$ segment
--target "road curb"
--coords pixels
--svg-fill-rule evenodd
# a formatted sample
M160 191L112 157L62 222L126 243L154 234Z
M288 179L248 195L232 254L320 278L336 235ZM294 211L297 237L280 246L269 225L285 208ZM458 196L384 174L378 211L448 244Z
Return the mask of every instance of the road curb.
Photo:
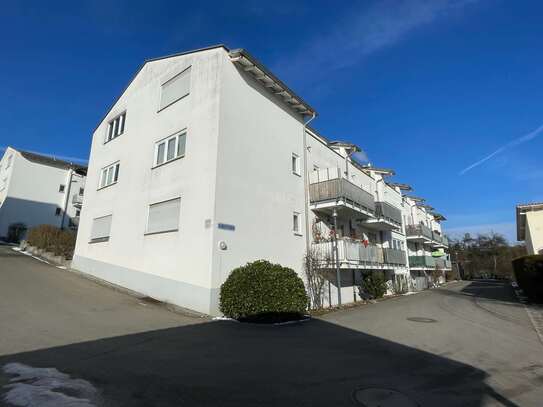
M539 306L535 305L529 303L528 298L524 294L522 290L517 286L519 285L512 281L511 285L516 296L519 301L523 306L538 337L538 338L543 346L543 306Z

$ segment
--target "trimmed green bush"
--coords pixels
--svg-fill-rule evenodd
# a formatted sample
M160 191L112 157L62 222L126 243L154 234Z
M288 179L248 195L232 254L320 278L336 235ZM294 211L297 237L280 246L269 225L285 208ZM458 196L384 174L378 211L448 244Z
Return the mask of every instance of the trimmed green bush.
M387 290L387 286L385 278L383 272L370 272L363 277L363 284L361 287L361 292L364 292L371 299L377 299L383 297Z
M40 225L29 230L27 240L29 244L40 249L53 253L58 256L63 256L68 259L72 258L75 247L76 239L76 235L74 232L66 230L62 230L51 225Z
M274 319L273 315L290 315L294 318L302 315L307 310L308 300L303 281L293 270L264 260L259 260L233 270L221 287L220 294L220 310L227 317L244 320L244 319L255 320L260 318L269 319Z
M543 255L530 255L517 258L512 261L514 273L519 286L531 301L539 302L543 302Z

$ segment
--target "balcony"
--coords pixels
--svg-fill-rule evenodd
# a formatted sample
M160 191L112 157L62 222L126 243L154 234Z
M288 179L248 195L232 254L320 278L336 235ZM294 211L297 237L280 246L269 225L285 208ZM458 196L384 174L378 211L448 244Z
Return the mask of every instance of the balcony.
M409 256L409 264L410 268L428 268L433 269L436 265L435 260L433 257L429 256Z
M406 258L404 251L392 249L384 249L375 245L370 245L366 246L359 242L346 238L338 239L338 253L340 268L345 269L388 269L394 266L401 266L406 264ZM313 248L319 257L324 267L334 269L335 265L334 245L333 241L313 243Z
M406 230L407 240L420 242L425 243L432 243L433 239L433 234L431 230L426 226L422 224L416 225L407 225Z
M81 194L74 194L72 198L72 205L77 208L81 208L83 203L83 195Z
M383 250L384 258L385 263L389 264L406 265L406 255L405 251L401 250L393 249L389 248L385 248L381 250Z
M375 203L373 195L360 187L354 184L342 176L339 170L334 168L311 173L309 189L310 201L310 209L331 213L334 207L341 207L356 212L356 216L364 215L366 218L375 216Z
M392 230L401 228L402 220L402 215L401 210L386 202L375 202L375 218L371 218L367 219L364 223L365 226L372 229L383 230Z
M433 230L432 234L432 238L433 242L432 241L431 245L437 248L447 248L448 246L448 240L446 236L442 235L438 232Z
M449 259L436 258L435 261L436 266L440 269L451 269L451 263Z

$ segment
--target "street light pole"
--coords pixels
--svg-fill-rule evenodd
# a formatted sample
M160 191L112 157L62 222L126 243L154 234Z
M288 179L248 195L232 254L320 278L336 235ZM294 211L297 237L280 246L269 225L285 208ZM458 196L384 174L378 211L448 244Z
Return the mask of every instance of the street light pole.
M341 282L340 269L338 244L337 231L337 211L334 207L333 213L334 225L334 241L335 245L334 252L335 250L336 270L337 287L338 293L338 305L340 306L342 305L341 292Z

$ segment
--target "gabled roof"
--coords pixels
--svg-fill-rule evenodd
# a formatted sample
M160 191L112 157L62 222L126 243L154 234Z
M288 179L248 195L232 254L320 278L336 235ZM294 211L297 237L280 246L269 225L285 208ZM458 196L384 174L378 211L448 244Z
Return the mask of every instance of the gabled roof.
M516 206L516 213L517 235L517 240L521 241L525 240L526 230L526 213L529 212L543 210L543 203L530 203L528 204L521 204Z
M78 173L82 175L86 175L87 171L87 167L82 165L77 164L69 161L58 159L53 156L49 156L38 154L33 152L17 150L25 159L38 164L45 165L57 168L64 169L71 169Z
M157 61L164 59L186 55L218 48L224 48L228 53L229 49L224 45L220 44L210 46L192 50L171 54L164 56L147 59L141 64L122 91L115 99L106 111L102 118L99 121L93 131L94 133L99 126L107 116L118 101L126 91L130 85L141 71L147 63Z
M231 61L239 65L244 71L249 73L267 89L272 93L282 98L284 102L296 112L303 115L317 115L316 109L314 109L279 79L266 67L244 49L236 49L229 52L229 56Z

